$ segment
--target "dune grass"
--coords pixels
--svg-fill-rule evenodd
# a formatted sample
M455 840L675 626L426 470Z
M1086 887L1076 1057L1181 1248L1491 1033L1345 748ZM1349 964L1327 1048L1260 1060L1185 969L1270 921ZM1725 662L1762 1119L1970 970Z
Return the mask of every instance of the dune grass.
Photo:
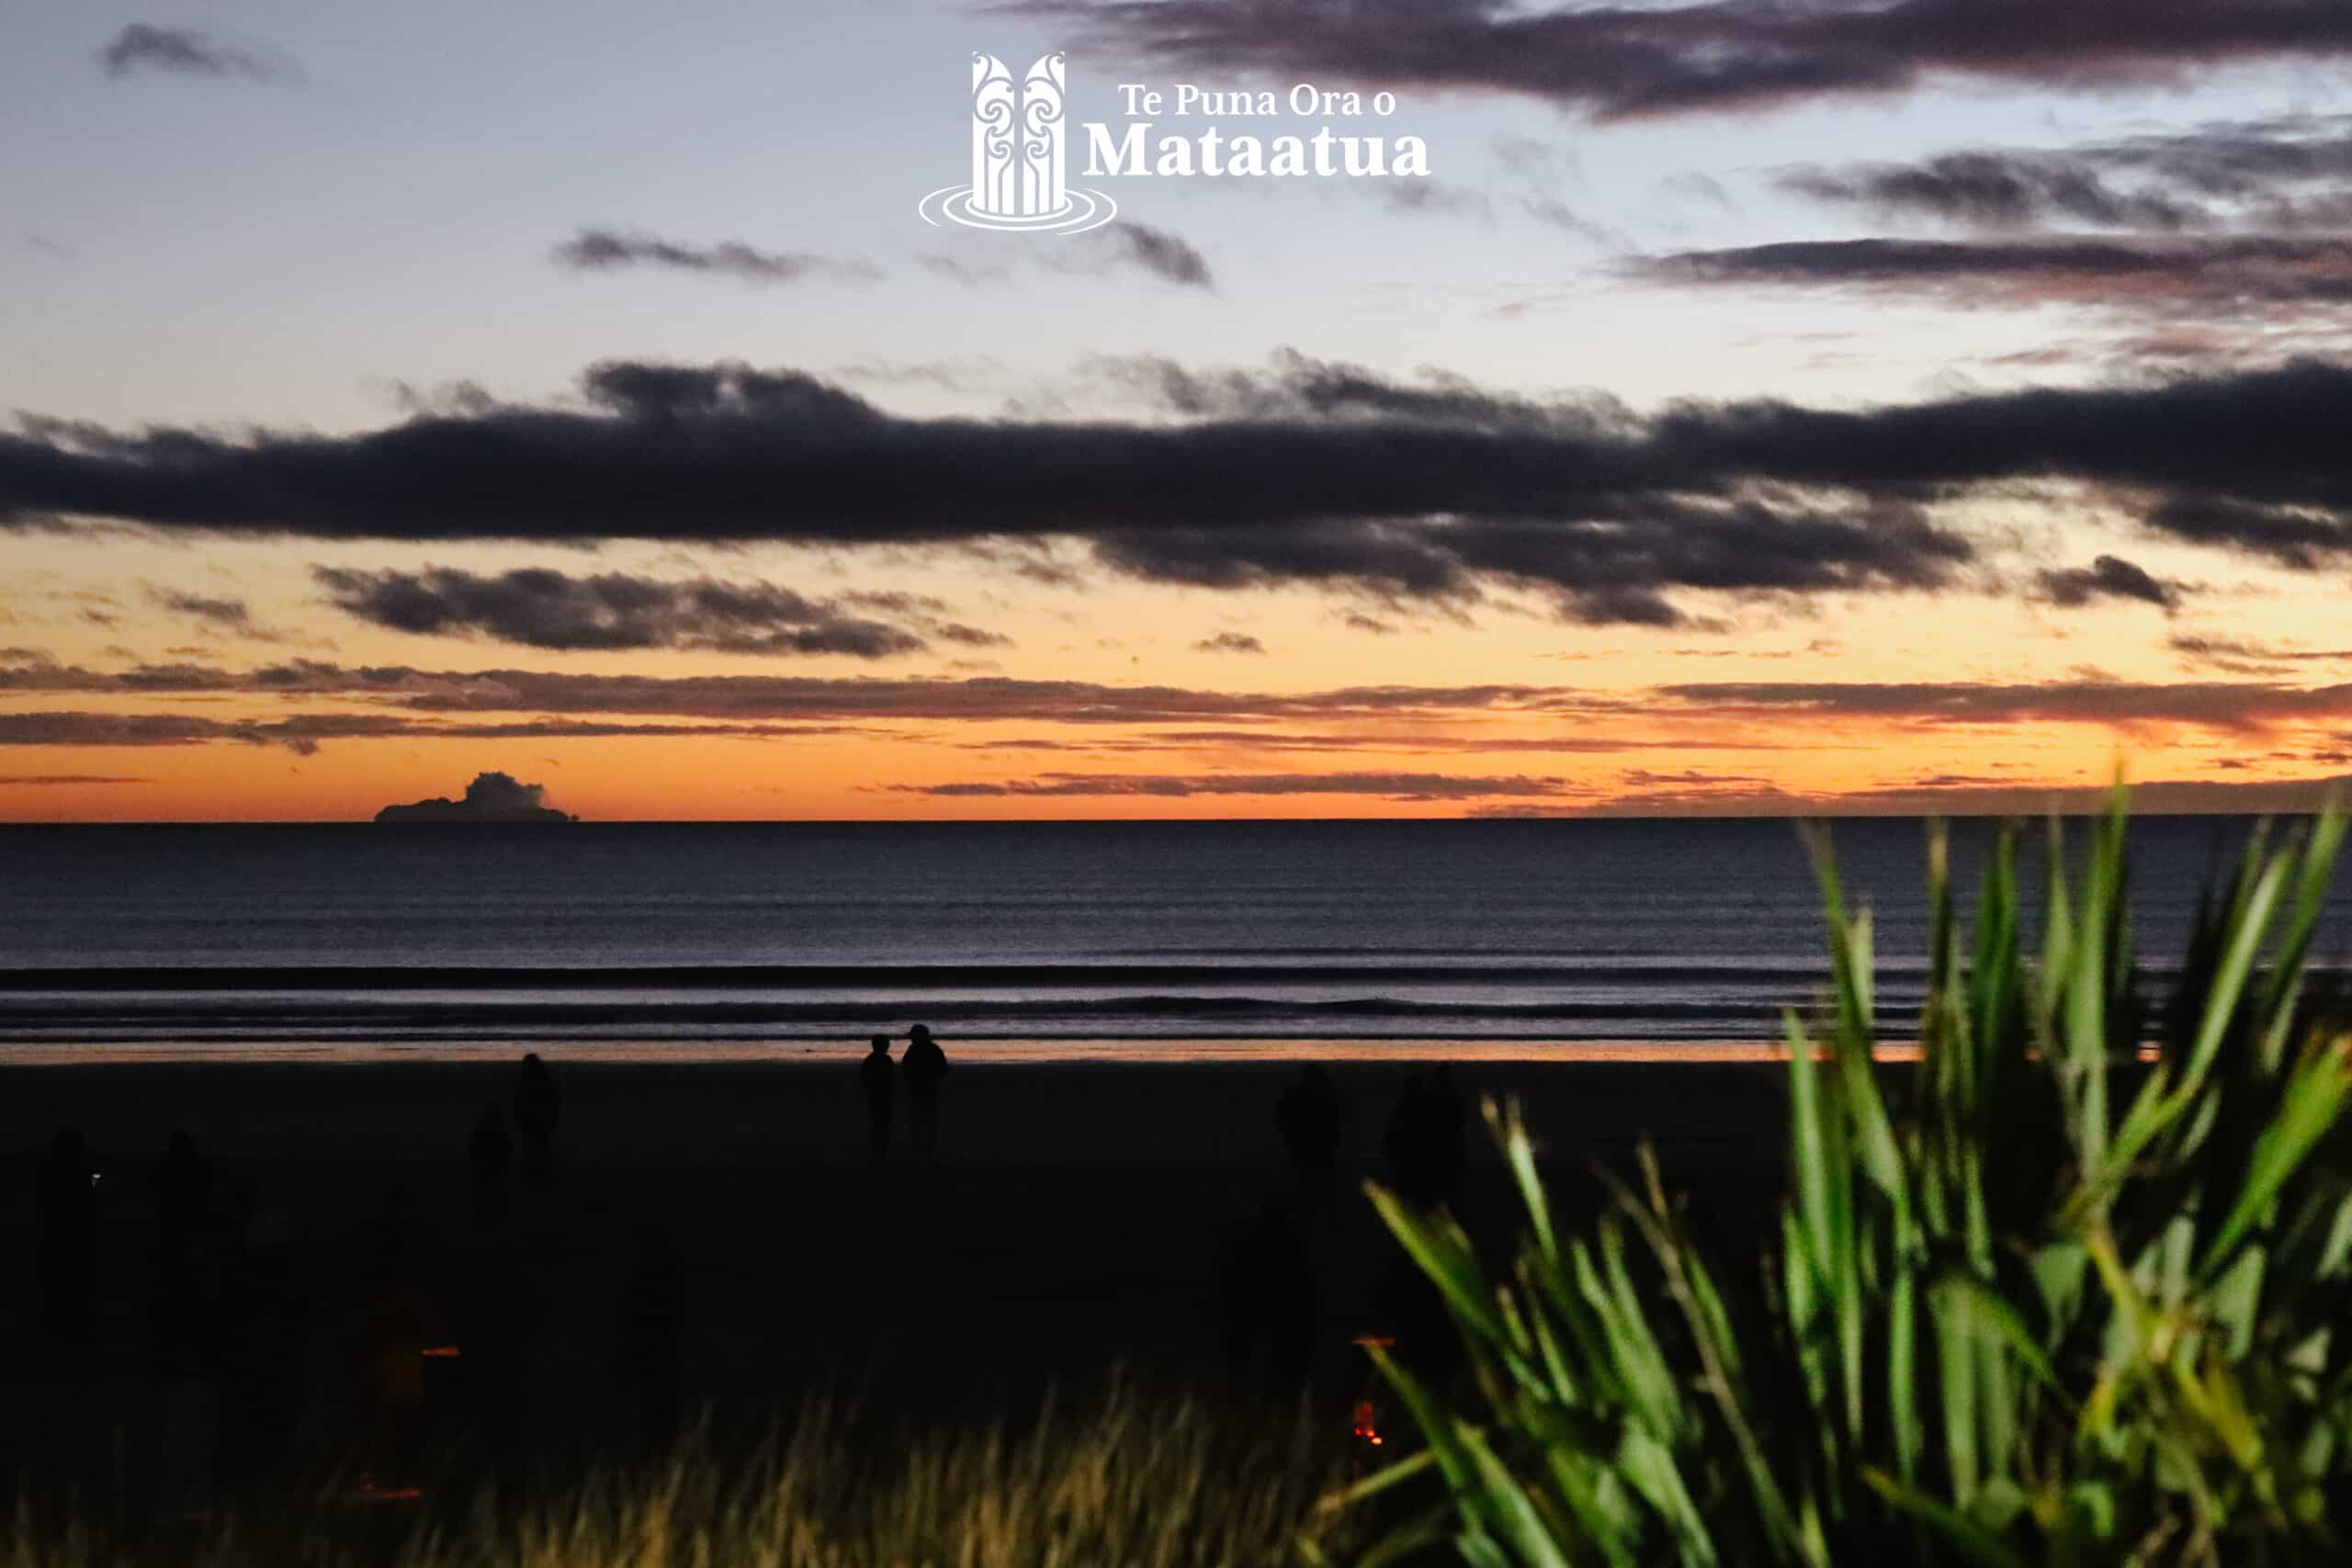
M900 1427L820 1404L741 1452L697 1436L660 1462L435 1506L463 1487L431 1487L420 1504L350 1504L330 1490L305 1505L232 1511L133 1537L110 1533L89 1510L20 1515L0 1546L0 1568L247 1568L289 1563L306 1568L1259 1568L1295 1561L1302 1540L1344 1555L1351 1522L1315 1506L1340 1478L1343 1460L1326 1423L1232 1411L1116 1382L1086 1397L1058 1399L1022 1426Z

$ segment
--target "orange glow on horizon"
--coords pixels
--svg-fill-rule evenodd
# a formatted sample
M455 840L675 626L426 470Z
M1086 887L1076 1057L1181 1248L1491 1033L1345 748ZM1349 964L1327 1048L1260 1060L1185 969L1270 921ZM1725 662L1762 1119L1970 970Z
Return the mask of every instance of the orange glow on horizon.
M301 567L264 547L227 540L205 549L205 570L244 590L275 639L179 647L186 631L135 609L102 626L50 614L3 658L106 674L152 668L211 671L217 683L55 690L33 681L0 687L0 721L74 718L210 728L163 744L68 744L53 737L0 747L0 822L365 821L384 805L458 795L478 773L507 772L586 820L956 820L1452 818L1468 815L1932 810L1936 799L2007 801L2037 811L2049 791L2100 788L2121 760L2133 780L2233 784L2313 780L2344 769L2352 705L2279 719L2233 712L2226 678L2188 664L2167 640L2173 623L2143 606L2106 609L2058 622L2018 602L1899 594L1856 599L1815 620L1768 606L1726 632L1568 626L1540 605L1495 601L1473 622L1435 615L1375 634L1347 626L1331 599L1298 589L1236 596L1111 581L1077 590L978 576L951 558L860 567L860 587L935 597L1006 639L979 660L548 651L354 626L323 612ZM2082 682L2221 692L2208 714L2114 723L2086 710L1954 715L1928 699L1903 712L1776 705L1768 690L1864 685L1998 693ZM48 593L97 593L128 572L160 581L188 570L187 552L159 544L46 541ZM2283 575L2263 588L2261 638L2328 647L2337 609L2325 588ZM413 705L403 687L309 694L254 675L304 659L340 670L387 669L462 690L462 699ZM634 682L637 701L542 711L504 683L516 671L534 681ZM798 582L848 569L806 552L762 547L729 560L729 574ZM453 546L436 555L483 571L544 561L524 547ZM695 683L769 682L784 695L735 712ZM652 549L608 547L610 566L674 576L685 568ZM1045 684L1024 717L990 705L989 682ZM1246 626L1263 654L1211 651L1216 633ZM861 694L893 689L921 700L861 706ZM376 559L355 547L320 547L330 562ZM796 708L804 685L842 697Z

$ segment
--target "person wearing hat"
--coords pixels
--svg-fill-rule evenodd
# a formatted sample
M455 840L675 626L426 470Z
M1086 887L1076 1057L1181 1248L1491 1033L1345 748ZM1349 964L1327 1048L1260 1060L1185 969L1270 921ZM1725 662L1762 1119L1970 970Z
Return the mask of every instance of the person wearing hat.
M948 1071L949 1064L926 1026L917 1025L910 1032L909 1043L899 1066L907 1094L911 1150L916 1160L927 1161L936 1157L937 1095L939 1081Z

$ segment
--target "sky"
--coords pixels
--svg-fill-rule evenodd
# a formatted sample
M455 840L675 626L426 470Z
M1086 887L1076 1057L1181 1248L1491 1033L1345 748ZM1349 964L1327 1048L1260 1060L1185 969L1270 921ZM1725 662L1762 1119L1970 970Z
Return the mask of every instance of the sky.
M2125 773L2152 809L2294 809L2352 773L2352 12L2335 0L1916 0L1509 6L1480 0L1042 0L1000 5L198 0L161 11L29 0L0 10L0 821L356 819L501 773L585 819L1299 817L2037 811ZM919 198L970 179L970 59L1057 52L1068 72L1070 183L1115 200L1117 220L1088 232L997 233L933 220ZM1276 114L1152 116L1146 136L1417 138L1428 175L1088 174L1084 125L1127 129L1125 85L1275 96Z

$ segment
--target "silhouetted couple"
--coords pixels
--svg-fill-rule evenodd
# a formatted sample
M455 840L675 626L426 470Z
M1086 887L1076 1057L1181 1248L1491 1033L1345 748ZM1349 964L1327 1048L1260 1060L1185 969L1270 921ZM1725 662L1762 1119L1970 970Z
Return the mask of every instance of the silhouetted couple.
M515 1156L518 1133L526 1170L534 1181L545 1182L552 1169L552 1142L560 1110L560 1090L546 1064L536 1053L526 1055L520 1065L507 1108L493 1100L483 1106L469 1133L467 1148L476 1218L482 1224L494 1224L504 1218L509 1172Z
M911 1154L918 1161L931 1161L936 1156L938 1085L950 1066L927 1027L919 1024L911 1030L902 1061L894 1062L889 1054L889 1036L872 1037L869 1054L859 1065L867 1113L870 1154L877 1162L888 1157L897 1079L904 1077Z

